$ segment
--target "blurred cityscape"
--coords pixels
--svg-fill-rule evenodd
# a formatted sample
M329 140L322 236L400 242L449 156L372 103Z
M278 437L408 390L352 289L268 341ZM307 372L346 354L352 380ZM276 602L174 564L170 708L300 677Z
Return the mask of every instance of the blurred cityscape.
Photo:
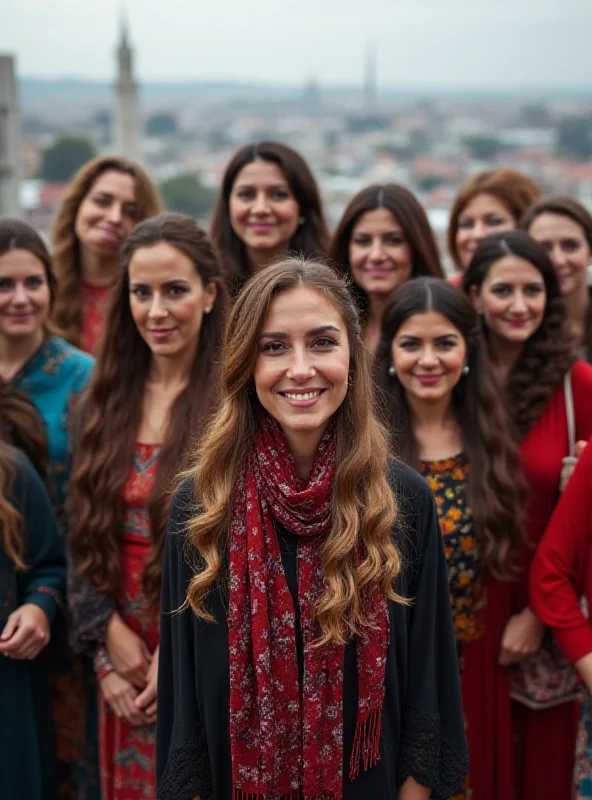
M118 152L141 161L158 184L167 208L184 211L207 223L225 167L236 149L252 140L277 139L292 145L308 160L320 185L330 224L334 226L351 195L370 183L398 182L412 188L426 208L442 246L452 200L464 178L478 170L503 165L526 171L547 190L568 193L592 208L592 91L546 97L514 90L500 93L451 92L421 96L381 87L378 55L368 46L365 69L358 86L334 88L319 84L313 75L302 87L283 88L261 85L217 83L136 84L133 72L133 45L124 22L114 52L114 84L24 79L16 81L20 114L20 212L37 228L47 233L74 169L96 153Z

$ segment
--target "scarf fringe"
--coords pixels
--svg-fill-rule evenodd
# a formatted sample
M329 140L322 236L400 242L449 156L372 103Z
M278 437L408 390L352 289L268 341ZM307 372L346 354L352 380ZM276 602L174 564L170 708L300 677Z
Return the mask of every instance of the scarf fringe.
M232 800L266 800L266 796L262 794L250 792L246 792L234 786L232 796ZM281 795L281 800L300 800L300 791L298 790Z
M381 710L378 709L371 712L365 721L357 723L355 735L350 762L350 781L354 781L358 776L360 768L360 762L362 762L365 771L374 766L380 759Z

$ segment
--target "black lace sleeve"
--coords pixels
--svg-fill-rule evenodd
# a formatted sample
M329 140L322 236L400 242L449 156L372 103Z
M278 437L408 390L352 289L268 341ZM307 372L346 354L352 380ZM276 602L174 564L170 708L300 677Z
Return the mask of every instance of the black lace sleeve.
M397 772L399 787L411 776L420 784L432 788L432 798L442 800L456 794L468 772L468 750L465 732L456 641L453 627L446 560L433 497L426 484L413 500L417 538L412 536L416 543L410 576L410 596L414 598L410 611L408 654L408 679L406 695L403 699L401 747L399 751Z
M197 796L202 800L212 796L212 779L205 732L199 714L195 692L195 665L192 612L178 610L184 601L191 574L184 557L184 531L185 523L195 506L191 501L192 491L189 483L185 482L176 493L173 501L165 545L162 582L158 687L158 709L156 737L157 800L192 800Z
M76 574L76 566L72 559L71 554L68 554L68 579L69 639L71 647L75 652L88 654L92 656L98 648L104 645L107 625L117 607L114 599L98 591L91 581L85 577Z

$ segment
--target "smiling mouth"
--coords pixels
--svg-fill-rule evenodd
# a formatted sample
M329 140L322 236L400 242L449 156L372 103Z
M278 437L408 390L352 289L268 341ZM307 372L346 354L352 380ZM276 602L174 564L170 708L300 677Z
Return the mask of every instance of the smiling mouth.
M323 389L317 389L304 392L280 392L278 393L290 400L297 401L307 401L315 399L321 395L325 390Z

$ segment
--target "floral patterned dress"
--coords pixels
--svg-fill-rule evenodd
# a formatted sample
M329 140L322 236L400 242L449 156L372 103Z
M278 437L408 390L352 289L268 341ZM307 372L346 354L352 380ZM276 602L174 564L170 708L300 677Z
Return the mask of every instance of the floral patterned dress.
M159 641L159 608L145 609L141 586L141 575L151 548L148 509L148 503L156 472L160 449L158 445L138 444L129 476L123 491L124 520L120 535L120 549L124 579L124 589L119 601L119 610L125 623L144 640L150 652L155 652ZM155 750L155 725L134 727L116 716L99 691L99 748L101 775L102 800L150 800L156 797L154 768Z
M480 564L480 552L473 522L472 513L467 496L467 484L470 468L464 454L452 458L438 461L420 462L419 471L426 479L435 497L448 567L453 618L462 672L464 645L477 640L483 635L484 627L483 613L486 605L486 591L482 584ZM471 797L470 776L464 783L462 793L456 796L455 800ZM466 723L468 729L471 721L467 714Z

